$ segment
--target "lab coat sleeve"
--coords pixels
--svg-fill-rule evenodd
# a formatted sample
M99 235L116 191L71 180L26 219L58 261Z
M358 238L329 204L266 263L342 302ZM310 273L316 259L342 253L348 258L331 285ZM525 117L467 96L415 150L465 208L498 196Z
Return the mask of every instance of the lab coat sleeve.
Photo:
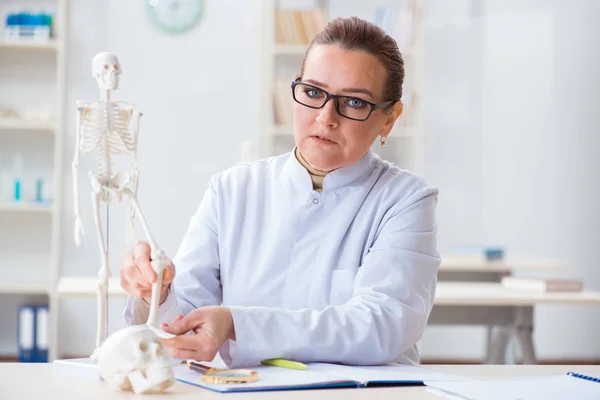
M236 341L227 341L221 350L221 357L230 367L252 365L264 359L280 357L307 362L317 361L359 365L376 365L397 360L422 337L432 307L440 259L437 249L437 229L435 215L438 193L436 189L422 188L401 205L382 226L355 277L352 297L345 304L328 306L321 310L306 309L292 310L274 308L234 306L230 307L234 322Z
M159 307L159 323L165 322L171 323L179 313L185 315L199 307L209 305L220 305L222 301L222 295L220 282L217 234L217 216L216 193L214 189L214 176L196 213L192 218L186 234L173 261L176 270L176 274L165 302ZM149 312L149 307L143 300L129 297L126 303L124 314L125 323L128 325L145 323Z

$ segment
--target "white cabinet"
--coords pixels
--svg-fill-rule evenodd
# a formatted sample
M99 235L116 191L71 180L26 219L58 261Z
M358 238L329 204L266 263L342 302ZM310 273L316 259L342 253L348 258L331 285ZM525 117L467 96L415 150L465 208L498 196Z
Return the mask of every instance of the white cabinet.
M67 0L41 0L34 3L9 1L0 5L0 16L2 23L0 34L0 178L0 272L0 318L3 324L0 342L0 357L12 359L17 356L17 330L16 307L23 303L48 303L53 317L56 309L56 285L60 263L60 222L62 183L62 169L64 130L65 68ZM5 40L5 22L8 13L17 10L44 11L53 14L54 37L48 41L37 41L33 39ZM56 320L50 317L50 358L54 354L56 347L51 328L56 326ZM15 175L20 179L20 200L15 200ZM17 173L16 164L22 164ZM15 163L18 158L23 162Z

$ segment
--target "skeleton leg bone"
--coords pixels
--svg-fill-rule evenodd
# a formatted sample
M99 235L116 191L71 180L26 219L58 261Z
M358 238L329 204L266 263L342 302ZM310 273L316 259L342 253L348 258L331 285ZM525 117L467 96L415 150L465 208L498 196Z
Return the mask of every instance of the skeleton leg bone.
M89 174L91 183L93 190L91 195L94 212L94 217L97 234L97 238L101 254L102 263L98 275L98 279L96 288L97 300L97 326L96 347L91 357L95 360L97 351L105 340L106 308L106 297L108 290L108 281L110 274L106 244L104 240L100 216L100 205L103 194L103 190L97 178L90 172Z
M129 189L124 189L124 193L130 196L131 204L140 220L143 229L151 248L151 264L157 276L157 280L152 284L152 290L149 315L146 325L156 333L160 338L169 338L174 336L158 328L158 310L160 299L160 293L162 288L163 272L168 263L165 254L158 246L148 227L147 223L140 208L136 195Z

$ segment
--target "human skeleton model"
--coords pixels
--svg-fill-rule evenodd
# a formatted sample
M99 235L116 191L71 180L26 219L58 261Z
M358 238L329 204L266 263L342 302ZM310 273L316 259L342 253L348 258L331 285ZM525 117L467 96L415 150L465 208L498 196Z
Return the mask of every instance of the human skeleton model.
M152 286L150 310L146 326L159 336L164 337L168 334L158 328L158 306L163 272L167 262L164 252L160 249L150 232L140 209L137 198L138 179L139 171L137 165L137 149L140 117L143 115L131 104L111 101L111 91L118 89L121 68L117 57L110 53L100 53L94 57L92 64L93 75L99 86L101 99L97 101L78 101L77 135L75 153L72 165L74 192L75 220L75 242L79 246L81 237L84 233L79 209L78 192L78 169L80 153L95 153L97 158L96 164L97 168L95 173L89 171L89 176L93 190L91 194L98 242L101 253L101 262L96 290L97 298L97 329L96 348L91 358L95 359L98 350L106 338L104 329L107 317L106 302L110 274L106 244L104 240L100 215L100 206L116 200L121 201L123 195L129 196L128 229L127 240L131 245L133 232L133 220L136 214L139 216L143 230L151 247L151 264L157 275L157 280ZM131 156L132 173L114 171L114 162L117 155Z

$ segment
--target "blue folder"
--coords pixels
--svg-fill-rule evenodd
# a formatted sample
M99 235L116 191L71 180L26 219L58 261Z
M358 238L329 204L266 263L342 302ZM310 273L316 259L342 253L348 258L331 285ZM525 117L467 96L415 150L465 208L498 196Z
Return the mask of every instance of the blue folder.
M49 311L47 305L21 305L18 310L17 338L18 362L48 362L49 324Z

